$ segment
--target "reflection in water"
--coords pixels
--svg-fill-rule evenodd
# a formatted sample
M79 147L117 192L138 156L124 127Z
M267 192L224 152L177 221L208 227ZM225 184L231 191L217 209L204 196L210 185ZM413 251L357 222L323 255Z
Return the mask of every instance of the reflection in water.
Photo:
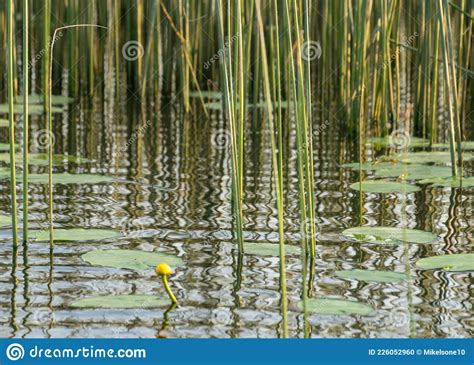
M186 116L174 100L151 100L140 104L135 96L121 101L107 87L104 95L97 91L91 100L78 99L65 114L55 116L56 152L68 152L91 161L79 164L68 162L54 168L58 172L84 172L110 174L121 178L126 182L107 185L58 185L54 186L56 222L58 227L81 227L112 228L122 231L122 238L100 242L55 243L54 251L45 243L31 241L19 248L21 254L12 253L8 229L0 231L0 288L1 336L47 337L173 337L273 337L281 335L278 259L237 254L232 232L229 148L215 145L213 135L224 127L222 114L215 111L207 121L204 115ZM358 194L348 188L358 177L357 172L339 168L340 164L356 160L354 141L340 133L339 124L319 111L319 124L327 126L315 135L315 195L319 243L316 260L308 265L306 289L310 295L358 300L370 304L378 310L372 317L304 315L298 308L302 284L300 256L288 255L287 268L290 336L339 337L467 337L474 331L470 313L468 273L410 270L418 258L433 254L467 252L472 236L472 190L443 189L424 186L420 192L407 194L365 194L363 214L364 224L411 227L431 231L443 237L437 244L389 246L356 244L342 240L339 234L343 229L358 224L359 205ZM75 299L98 294L122 294L165 293L151 272L137 272L90 266L81 260L81 253L104 247L168 252L181 256L186 265L177 268L173 280L181 306L165 310L107 310L73 309L68 305ZM263 128L253 128L245 141L244 237L251 242L278 242L275 195L271 173L270 141ZM284 179L287 244L300 245L295 136L290 134L284 147L288 151ZM336 278L333 271L352 268L388 270L407 273L413 278L407 283L368 283ZM31 229L42 229L46 218L46 186L30 185ZM9 203L9 184L0 182L1 214L6 214ZM38 116L30 119L34 129L45 122ZM373 157L385 152L368 148L366 154ZM31 166L31 172L45 172L45 166ZM472 172L472 163L464 167ZM253 120L258 127L262 120Z

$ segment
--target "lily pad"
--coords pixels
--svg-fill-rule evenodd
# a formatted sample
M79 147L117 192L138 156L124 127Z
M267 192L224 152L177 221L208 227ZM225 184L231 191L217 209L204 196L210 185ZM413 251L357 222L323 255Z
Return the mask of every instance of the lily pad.
M43 105L39 104L33 104L28 106L28 115L40 115L44 113ZM15 104L14 107L14 113L17 114L23 114L23 105L21 104ZM8 104L0 104L0 114L8 114L9 112ZM65 110L63 108L54 106L50 109L52 113L61 113Z
M354 301L344 300L340 299L322 298L311 298L306 301L307 309L308 311L316 314L331 315L361 315L365 316L373 314L375 311L373 307L367 304ZM303 303L302 300L299 304L299 308L303 310Z
M458 177L452 177L444 178L440 177L431 178L419 181L420 184L431 184L436 187L460 187L467 188L474 187L474 177L464 177L462 180Z
M54 105L64 105L72 103L75 99L70 97L61 95L52 95L51 98L51 104ZM43 102L43 95L33 94L28 96L28 105L33 105L42 104ZM23 104L23 95L16 97L15 102L18 104Z
M244 250L245 254L261 256L279 256L279 243L244 242ZM289 245L285 244L285 254L287 255L300 254L300 248L293 245Z
M103 296L99 296L80 299L70 304L72 307L81 308L99 308L118 309L141 308L154 308L167 307L171 304L169 299L164 299L154 295L107 295Z
M10 149L10 145L5 143L0 143L0 150L1 152L5 151L9 151Z
M389 244L398 244L402 242L424 244L434 242L437 238L437 236L431 233L426 231L413 229L392 227L374 226L367 226L363 227L355 227L344 230L341 234L347 238L352 239L358 242L365 242Z
M397 160L394 162L390 162L379 160L375 161L362 163L362 170L366 171L383 169L392 167L393 166L398 164ZM352 169L354 171L358 171L359 169L359 162L355 162L351 163L348 163L341 165L341 167L348 168Z
M409 184L405 183L396 182L381 180L376 180L372 181L362 181L362 191L372 193L410 193L420 191L420 188L414 185ZM357 182L350 185L351 189L358 191L360 190L360 184L361 183Z
M456 254L442 255L425 258L421 259L416 262L416 266L422 269L430 270L431 269L441 269L452 272L459 271L474 271L474 253L469 253L467 254Z
M56 174L53 174L53 184L98 184L109 183L119 181L114 177L101 175L89 174L79 174L60 173ZM49 177L47 173L43 174L29 174L29 183L34 184L49 184ZM0 174L0 179L9 179L9 174L4 175ZM21 176L17 176L18 181L21 182Z
M75 228L71 229L54 229L53 236L55 241L76 241L80 242L87 241L97 241L107 239L120 237L121 233L113 230L101 229L92 229ZM35 241L49 241L49 231L42 231L37 233L32 233L31 236L37 240Z
M210 110L223 110L223 105L224 105L222 101L215 101L213 102L205 103L206 108ZM248 109L249 108L266 108L266 102L260 102L256 104L247 104ZM282 101L281 106L282 108L286 108L288 107L288 103L286 101ZM272 106L273 108L273 104L277 105L279 103L273 103ZM236 107L239 107L239 103L237 103Z
M420 152L403 153L395 155L395 158L400 161L406 163L415 163L422 164L429 163L444 164L451 163L451 157L450 152L446 151L424 151ZM474 158L474 153L465 153L463 156L465 162Z
M173 267L179 266L183 264L183 261L178 257L164 253L158 252L151 252L135 250L127 250L115 249L113 250L97 250L88 252L81 256L83 260L93 265L117 268L121 269L144 270L162 263L166 263Z
M466 141L462 142L462 149L465 150L474 150L474 141ZM447 149L451 148L449 143L438 143L432 145L432 148Z
M383 137L373 137L368 139L367 142L369 144L374 144L375 146L386 147L391 147L391 143L392 143L390 136L387 136ZM429 146L430 142L428 139L421 138L417 137L412 137L406 142L408 142L406 146L404 146L405 148L414 147L425 147Z
M53 165L59 165L68 162L75 163L79 164L80 163L90 162L91 161L80 157L73 156L67 155L57 154L53 156ZM45 153L29 153L28 164L31 165L46 166L49 164L48 159L48 155ZM9 164L10 162L10 153L0 153L0 161ZM23 164L23 157L21 153L17 153L15 157L16 157L16 164Z
M401 282L406 280L410 277L403 273L387 271L371 270L367 270L356 269L352 270L335 271L335 275L341 278L348 279L354 279L362 281L390 282Z
M11 217L7 216L0 215L0 227L10 226L11 224Z
M436 166L427 165L419 164L391 164L390 166L384 167L376 170L375 176L380 177L402 177L409 180L418 180L436 177L449 177L452 175L452 171L450 167Z
M7 119L0 118L0 127L9 127L9 120Z

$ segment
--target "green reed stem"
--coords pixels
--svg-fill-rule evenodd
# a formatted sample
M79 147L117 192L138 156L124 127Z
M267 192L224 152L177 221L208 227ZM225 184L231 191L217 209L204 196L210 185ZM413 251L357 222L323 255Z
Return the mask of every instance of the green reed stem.
M28 0L23 0L23 241L25 244L28 240L28 171L28 161L29 157L28 153L29 143L29 118L28 114L29 78L29 60L28 62L29 54L28 40L29 32L29 11Z
M13 8L13 1L8 1L7 11L8 21L7 48L8 52L7 71L7 83L9 121L9 133L10 155L10 167L11 189L11 211L12 225L13 241L12 243L15 250L18 246L17 208L16 183L16 156L14 124L14 72L13 53L14 49L13 42L14 13Z

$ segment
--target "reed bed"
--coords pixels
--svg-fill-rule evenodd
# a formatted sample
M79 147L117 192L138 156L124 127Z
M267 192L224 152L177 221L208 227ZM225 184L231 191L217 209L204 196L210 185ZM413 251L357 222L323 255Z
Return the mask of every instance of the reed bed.
M221 104L230 137L229 150L231 163L232 205L236 246L241 257L245 252L245 148L250 131L259 131L270 138L273 179L278 220L282 322L282 335L288 335L285 244L285 200L289 192L285 180L285 165L292 150L296 151L301 247L303 301L314 292L317 251L317 214L315 194L315 152L314 131L317 126L316 109L332 116L341 132L357 142L359 162L364 162L366 137L390 135L400 130L410 136L428 138L431 143L450 142L452 176L463 176L462 143L471 133L466 121L472 107L472 36L474 5L472 0L395 1L389 2L372 0L312 2L308 0L220 0L192 1L188 0L112 1L45 0L42 7L27 0L22 0L22 65L16 63L14 9L20 9L20 0L0 5L0 32L0 38L8 42L7 52L0 56L1 85L7 87L7 94L0 97L8 102L10 150L13 245L18 241L16 196L15 125L14 100L18 96L17 77L23 75L23 239L28 238L28 93L42 94L46 129L52 134L53 124L50 94L66 82L71 97L91 96L115 82L116 98L138 94L141 102L176 97L186 114L204 115L204 124L212 112L205 93L220 92L216 102ZM106 33L89 26L83 35L79 29L68 29L67 36L58 40L64 47L49 47L57 40L52 34L75 24L108 26ZM52 169L53 147L50 142L48 154L50 159L50 232L52 237ZM360 166L360 224L363 224L362 184L365 176ZM41 12L43 21L29 29L28 22ZM32 74L42 74L30 91L29 81ZM107 69L115 76L98 82ZM40 55L41 62L33 62L32 55ZM446 111L436 106L446 102ZM102 42L105 33L110 41Z

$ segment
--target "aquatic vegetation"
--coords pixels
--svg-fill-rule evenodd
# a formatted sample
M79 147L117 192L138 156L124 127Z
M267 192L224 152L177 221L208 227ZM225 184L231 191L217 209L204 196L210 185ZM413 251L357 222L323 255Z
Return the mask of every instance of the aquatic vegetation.
M262 242L245 242L244 247L245 253L249 255L264 256L272 256L279 257L279 249L280 249L278 244ZM285 254L290 255L300 255L301 253L300 247L292 245L285 245Z
M338 277L345 279L350 279L362 281L388 282L402 282L407 280L408 278L407 274L403 273L388 271L372 270L368 270L354 269L352 270L344 270L336 271L335 274Z
M372 137L367 139L366 143L373 144L377 147L399 147L396 143L391 136L385 136L383 137ZM404 148L429 147L431 141L425 138L415 137L410 137L405 141L407 142L403 145L403 149Z
M360 191L361 187L363 192L374 193L411 193L415 192L420 191L420 188L415 185L404 183L382 180L373 180L371 181L363 181L362 184L358 183L354 183L350 185L350 188L354 190Z
M452 177L451 170L449 167L417 164L391 164L388 166L381 167L376 169L375 174L376 177L402 177L407 180L419 180L437 177Z
M349 300L336 299L328 298L308 298L306 305L308 311L315 314L326 315L354 315L369 316L375 314L375 309L371 306L367 304ZM304 308L301 301L299 304L300 309Z
M45 111L43 105L35 104L29 104L28 109L28 115L42 115ZM23 114L24 108L22 103L18 103L20 104L15 104L13 107L13 112L16 114ZM0 114L9 114L9 108L8 104L0 104ZM65 110L61 107L52 107L51 110L52 113L61 113Z
M51 95L51 104L54 105L59 106L63 106L63 107L74 102L74 98L66 96L60 95ZM44 99L42 95L34 94L29 94L31 95L27 95L28 101L26 104L30 105L43 105L44 103ZM18 104L25 104L24 95L20 95L14 100Z
M364 227L356 227L347 229L342 232L342 235L357 242L363 242L387 244L398 244L403 242L410 243L415 243L422 244L431 243L437 240L437 236L430 232L414 229L392 227L370 226Z
M401 153L392 157L402 162L407 163L411 163L422 164L426 163L445 164L451 163L451 156L449 152L437 151L423 151L421 152L417 152ZM464 161L468 161L474 158L474 153L466 153L463 155Z
M105 295L80 299L71 303L70 306L77 308L96 308L113 309L154 308L169 307L169 300L161 298L155 295L147 295L131 294L129 295Z
M170 266L169 265L164 263L160 263L160 264L156 266L155 271L162 279L162 282L168 295L173 304L178 304L178 302L175 296L172 292L168 282L168 277L172 274L172 270Z
M58 154L59 155L53 155L53 159L52 161L53 165L60 165L67 162L76 164L90 162L90 160L79 157L62 155ZM30 153L28 157L28 165L37 165L48 166L48 155L43 153ZM10 161L10 153L0 153L0 161L8 164ZM17 153L16 156L16 160L17 164L23 164L24 160L23 159L24 155ZM72 174L66 174L69 175L74 175Z
M0 227L10 226L11 224L11 217L9 216L0 215Z
M97 241L114 238L120 237L121 233L113 230L88 228L88 229L79 228L63 229L59 228L55 230L55 241L72 242ZM38 241L49 241L49 231L45 231L38 232L32 232L31 237Z
M134 270L145 270L158 265L162 262L167 262L173 266L179 266L183 265L183 261L179 258L175 256L160 252L151 252L135 250L130 250L114 249L112 250L96 250L88 252L81 256L83 260L93 265Z
M463 254L458 254L440 255L431 257L423 258L417 261L416 264L417 267L425 270L440 269L453 272L460 271L474 271L474 253L467 253Z
M461 188L459 187L468 188L474 186L474 176L468 177L462 177L458 176L456 177L436 177L425 179L418 182L421 184L430 184L436 187L446 187Z
M9 122L8 119L6 119L0 118L0 128L4 127L8 127L9 126Z

